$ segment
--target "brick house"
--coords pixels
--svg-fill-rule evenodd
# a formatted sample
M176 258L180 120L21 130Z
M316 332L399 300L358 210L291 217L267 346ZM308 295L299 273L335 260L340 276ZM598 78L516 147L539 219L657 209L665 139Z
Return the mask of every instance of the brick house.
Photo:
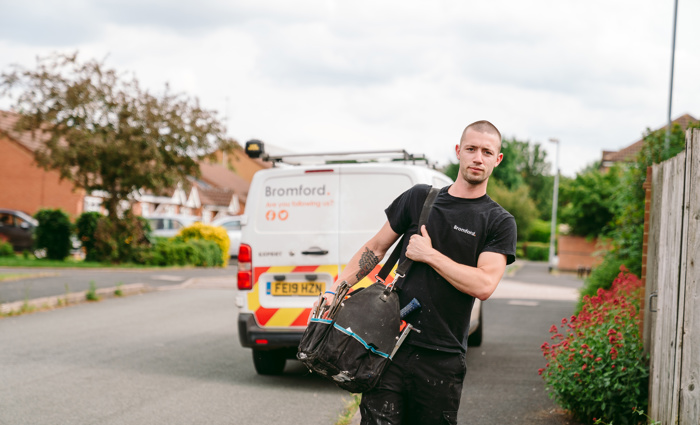
M0 111L0 207L5 208L20 210L32 215L42 208L61 208L74 218L84 211L84 204L85 192L80 189L74 189L72 183L66 180L61 180L58 171L47 171L39 167L34 160L34 153L41 145L40 137L33 137L29 132L19 133L14 131L14 126L20 115L10 112Z
M15 132L14 126L20 116L16 112L0 111L0 208L18 209L32 215L42 208L61 208L74 218L85 211L104 212L101 204L104 194L97 192L86 194L84 190L77 188L68 180L61 180L58 171L47 171L37 165L34 159L34 152L42 146L41 136L34 137L28 132ZM224 155L219 152L217 163L204 162L200 164L202 175L200 179L192 179L188 182L189 190L181 184L161 195L139 191L133 195L131 206L137 215L147 216L157 214L182 214L202 217L205 223L220 215L235 215L243 212L252 175L258 170L267 167L261 161L253 160L242 154ZM230 169L242 170L243 176L234 172Z
M600 168L601 171L607 171L614 163L625 162L630 162L634 160L637 154L643 148L644 139L642 138L632 144L617 151L603 151L602 154ZM685 114L672 121L672 124L679 124L681 128L685 131L689 124L698 122L699 120L688 114ZM664 126L656 130L666 129L668 126Z

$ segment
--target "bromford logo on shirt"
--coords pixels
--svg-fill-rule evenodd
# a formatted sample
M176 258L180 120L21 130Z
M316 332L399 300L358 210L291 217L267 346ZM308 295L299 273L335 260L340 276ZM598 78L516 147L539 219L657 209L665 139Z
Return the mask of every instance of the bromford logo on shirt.
M472 236L476 236L476 233L473 231L466 229L461 228L456 225L454 225L454 230L456 230L460 232L468 234Z

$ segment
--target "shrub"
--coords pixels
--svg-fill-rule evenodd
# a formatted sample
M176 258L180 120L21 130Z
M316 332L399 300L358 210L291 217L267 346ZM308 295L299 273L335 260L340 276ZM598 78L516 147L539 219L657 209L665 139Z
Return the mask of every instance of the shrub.
M642 418L635 411L647 410L649 370L639 330L641 318L638 314L643 290L640 280L621 266L621 271L608 291L599 288L597 295L592 297L586 296L583 308L578 315L562 319L560 327L553 325L550 329L552 344L545 342L541 348L548 364L538 372L543 376L551 396L558 404L572 412L580 420L589 423L597 419L617 425L638 424Z
M103 217L103 215L97 212L85 212L80 215L76 221L76 228L77 234L82 246L85 250L86 257L85 261L101 261L103 260L96 249L96 234L99 222Z
M523 253L526 259L532 261L547 261L549 257L549 243L533 242L528 242L523 244Z
M623 263L614 253L608 253L604 258L601 264L592 269L590 276L585 281L583 286L581 289L581 295L576 308L577 313L580 311L584 303L584 297L587 296L591 297L596 295L599 289L607 290L611 288L612 283L616 278Z
M223 266L223 258L220 246L213 241L201 239L194 239L187 241L187 244L193 247L194 251L191 260L191 264L202 267L210 267Z
M230 242L228 235L225 229L221 227L208 225L198 222L180 230L178 237L185 241L196 239L208 240L216 243L220 247L222 262L219 264L224 266L228 263Z
M41 209L35 214L35 218L38 220L39 224L35 231L36 247L42 249L46 249L46 255L48 259L57 260L63 260L70 254L72 226L68 214L59 209Z
M0 257L10 257L15 255L14 252L13 248L11 244L2 240L0 240Z
M116 263L133 262L141 264L145 263L149 255L150 245L147 236L149 228L147 221L141 217L135 216L129 210L121 218L113 220L105 216L99 217L94 235L94 260Z

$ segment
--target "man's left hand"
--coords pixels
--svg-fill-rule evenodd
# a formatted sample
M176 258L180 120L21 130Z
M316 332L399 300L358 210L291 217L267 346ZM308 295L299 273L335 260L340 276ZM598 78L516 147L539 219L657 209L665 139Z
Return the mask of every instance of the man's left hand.
M424 224L421 228L421 234L415 234L411 236L406 252L406 257L414 261L427 262L428 257L434 252L431 239Z

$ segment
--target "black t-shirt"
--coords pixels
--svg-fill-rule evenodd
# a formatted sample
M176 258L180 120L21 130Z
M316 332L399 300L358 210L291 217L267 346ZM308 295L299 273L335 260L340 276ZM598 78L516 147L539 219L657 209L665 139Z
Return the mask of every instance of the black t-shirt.
M507 265L515 261L516 239L516 226L514 217L487 195L474 199L457 198L448 193L448 186L441 189L432 208L426 227L434 248L458 263L476 267L479 255L484 251L501 253L507 256ZM400 305L405 306L415 297L423 306L405 319L422 332L410 332L406 343L437 350L452 352L466 352L470 317L475 297L459 291L427 264L414 261L405 278L398 282ZM398 196L385 211L392 229L399 234L405 234L401 255L403 260L410 236L419 232L418 223L423 204L431 186L417 185Z

